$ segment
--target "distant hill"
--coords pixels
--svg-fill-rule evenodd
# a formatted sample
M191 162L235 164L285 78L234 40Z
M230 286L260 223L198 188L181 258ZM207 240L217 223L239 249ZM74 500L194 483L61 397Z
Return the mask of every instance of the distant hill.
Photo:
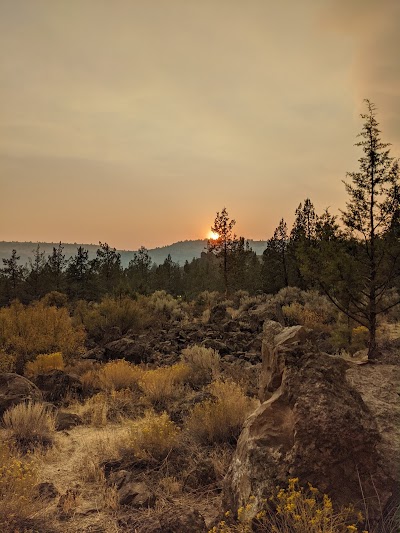
M165 246L149 249L149 255L156 264L162 264L170 253L172 260L182 265L188 260L189 262L194 258L199 258L205 249L207 244L207 240L192 240L182 241ZM27 264L34 254L37 244L40 244L40 249L48 256L52 251L53 247L57 247L59 243L10 242L0 241L0 269L2 266L2 258L9 258L13 249L16 249L17 253L20 257L20 264ZM75 255L77 249L80 245L89 251L89 259L95 258L98 245L73 243L63 243L65 256L69 258ZM255 241L249 240L250 245L257 255L261 255L266 246L266 241ZM135 251L118 250L121 255L122 264L124 268L128 266L129 262L133 257Z

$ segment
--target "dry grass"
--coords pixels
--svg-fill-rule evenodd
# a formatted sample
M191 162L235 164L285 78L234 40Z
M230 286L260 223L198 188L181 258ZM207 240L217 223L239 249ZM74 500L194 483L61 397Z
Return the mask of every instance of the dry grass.
M213 380L218 378L220 370L220 357L217 351L203 346L194 345L183 350L181 356L182 362L189 367L190 373L187 378L189 383L195 388L199 388L210 383Z
M186 423L186 428L189 433L194 439L206 444L210 444L218 442L235 442L239 436L243 423L246 418L256 407L258 403L256 400L247 397L239 385L230 381L216 381L209 386L210 392L215 396L215 400L207 400L194 406L194 407Z
M39 403L30 403L21 403L7 410L3 416L3 423L5 427L10 433L15 442L24 449L37 445L50 445L53 441L55 430L55 415L46 405Z
M109 422L116 423L120 422L127 418L135 418L143 412L144 408L143 404L139 401L137 392L136 394L129 389L113 390L106 392L101 392L94 395L87 400L84 404L76 403L70 406L71 411L75 412L82 417L84 423L97 427L105 427Z

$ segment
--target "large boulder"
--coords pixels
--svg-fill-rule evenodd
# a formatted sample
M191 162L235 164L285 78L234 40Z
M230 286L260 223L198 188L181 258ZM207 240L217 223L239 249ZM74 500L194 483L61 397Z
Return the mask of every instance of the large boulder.
M30 381L24 377L14 373L0 373L0 417L9 408L22 402L32 401L33 402L39 402L43 400L41 391Z
M67 398L74 397L80 397L83 393L83 386L79 377L73 374L67 373L58 369L56 369L45 373L37 375L34 379L35 383L42 392L45 400L49 402L59 403Z
M105 359L109 360L112 359L123 359L136 364L147 361L148 353L148 349L145 344L136 341L127 337L123 337L105 345Z
M299 477L302 484L309 482L331 496L338 506L351 503L360 506L363 500L367 501L371 520L378 519L386 505L391 501L399 486L398 472L394 465L399 456L394 453L390 454L384 446L395 449L395 444L381 435L390 420L390 427L396 432L392 409L395 398L381 397L374 413L350 379L346 379L350 364L341 359L311 352L306 346L289 340L296 338L296 331L291 328L273 328L271 324L266 329L270 347L263 351L263 367L267 375L263 377L266 400L246 421L225 481L224 493L225 507L235 509L246 503L252 494L258 501L270 495L277 485L284 486L290 477ZM384 376L375 375L374 389L368 395L378 394L387 386Z

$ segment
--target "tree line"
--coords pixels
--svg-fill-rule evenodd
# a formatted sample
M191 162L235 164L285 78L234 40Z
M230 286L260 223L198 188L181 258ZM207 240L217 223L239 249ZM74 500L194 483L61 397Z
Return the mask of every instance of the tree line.
M122 268L120 254L106 243L100 243L95 258L90 261L88 251L80 246L75 256L67 260L61 243L46 257L38 244L28 265L20 266L16 249L12 251L11 257L3 260L3 267L0 271L0 305L6 305L16 298L27 304L52 291L64 292L72 300L99 300L106 295L122 295L149 294L157 290L165 290L174 295L189 299L204 291L219 291L228 294L242 289L252 294L277 292L284 287L295 286L305 290L312 288L322 292L350 319L367 327L370 333L370 355L375 351L377 319L379 315L400 303L398 294L400 274L400 185L398 160L390 155L389 143L382 142L374 104L366 100L367 112L361 115L364 122L357 144L362 151L357 172L348 173L344 183L349 199L340 219L327 210L318 215L311 200L307 197L296 209L294 222L290 231L284 219L280 220L261 257L255 254L245 239L234 234L235 220L229 218L226 208L217 213L212 230L217 238L210 239L202 255L181 266L168 257L158 266L153 263L147 249L142 246L134 255L127 268Z

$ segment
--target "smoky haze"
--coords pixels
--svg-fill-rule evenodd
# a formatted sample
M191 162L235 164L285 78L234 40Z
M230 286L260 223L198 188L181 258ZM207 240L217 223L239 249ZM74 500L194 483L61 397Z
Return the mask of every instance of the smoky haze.
M92 242L106 241L118 248L137 249L141 244L152 247L187 239L205 238L217 211L224 206L237 221L237 233L262 241L270 236L282 216L291 223L296 206L309 196L319 211L327 206L344 207L345 193L341 180L357 166L358 151L353 146L361 124L358 114L366 97L377 103L384 140L392 142L394 155L398 155L400 113L398 1L328 1L202 0L118 1L54 2L50 0L2 0L0 22L0 98L2 119L0 125L0 239L9 241Z

